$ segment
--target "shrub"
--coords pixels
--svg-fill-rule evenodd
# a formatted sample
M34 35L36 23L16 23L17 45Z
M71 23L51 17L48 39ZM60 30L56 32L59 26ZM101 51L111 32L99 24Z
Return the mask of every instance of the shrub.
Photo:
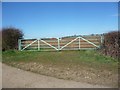
M3 28L2 31L2 49L3 51L13 49L18 49L18 39L19 39L23 38L23 34L22 31L16 28L12 27L6 27L8 28Z
M106 33L104 36L104 40L102 48L102 52L106 55L116 58L119 58L120 56L120 50L119 52L120 48L119 42L120 40L120 31L111 31L113 32Z

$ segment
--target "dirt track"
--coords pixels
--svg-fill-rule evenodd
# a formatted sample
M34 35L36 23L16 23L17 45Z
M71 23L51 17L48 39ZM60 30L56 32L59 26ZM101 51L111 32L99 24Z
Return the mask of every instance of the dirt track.
M31 72L25 71L12 67L8 66L4 64L2 64L2 71L3 69L2 77L3 81L2 84L3 86L1 87L6 88L107 88L107 87L95 85L92 85L84 83L72 81L67 80L57 79L53 77L45 76L37 74Z

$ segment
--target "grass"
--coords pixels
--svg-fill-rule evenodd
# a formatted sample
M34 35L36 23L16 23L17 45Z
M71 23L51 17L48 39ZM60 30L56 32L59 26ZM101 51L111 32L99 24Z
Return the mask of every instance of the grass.
M100 53L94 50L83 50L79 51L68 51L52 52L39 52L25 51L19 52L21 51L9 51L3 52L3 62L31 62L49 63L51 63L59 65L64 64L64 65L69 64L75 65L77 64L84 65L90 67L96 68L97 69L102 68L111 69L109 70L116 68L117 66L117 62L118 64L117 60L111 58L106 56L101 55Z

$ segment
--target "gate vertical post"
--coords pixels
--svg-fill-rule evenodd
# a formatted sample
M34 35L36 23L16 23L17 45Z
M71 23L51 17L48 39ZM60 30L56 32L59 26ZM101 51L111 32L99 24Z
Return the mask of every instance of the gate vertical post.
M18 50L21 50L21 39L18 39Z
M80 36L79 38L79 51L80 49Z
M99 48L102 48L103 46L104 39L104 35L102 34L100 39L101 39Z
M60 50L60 39L58 37L58 50Z
M101 35L101 45L103 42L103 35Z
M40 49L40 39L38 39L38 52Z

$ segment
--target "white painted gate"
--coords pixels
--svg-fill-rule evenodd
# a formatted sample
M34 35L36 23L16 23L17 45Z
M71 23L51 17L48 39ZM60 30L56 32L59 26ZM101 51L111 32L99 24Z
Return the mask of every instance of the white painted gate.
M73 50L88 49L93 49L100 48L100 46L103 41L103 36L95 37L97 38L93 37L95 38L89 37L82 37L80 36L78 37L62 38L57 38L59 39L54 38L40 39L19 39L18 43L19 45L19 50L23 51L24 50L32 50L37 51L35 50L40 51L54 51L58 50L56 51L63 50Z

